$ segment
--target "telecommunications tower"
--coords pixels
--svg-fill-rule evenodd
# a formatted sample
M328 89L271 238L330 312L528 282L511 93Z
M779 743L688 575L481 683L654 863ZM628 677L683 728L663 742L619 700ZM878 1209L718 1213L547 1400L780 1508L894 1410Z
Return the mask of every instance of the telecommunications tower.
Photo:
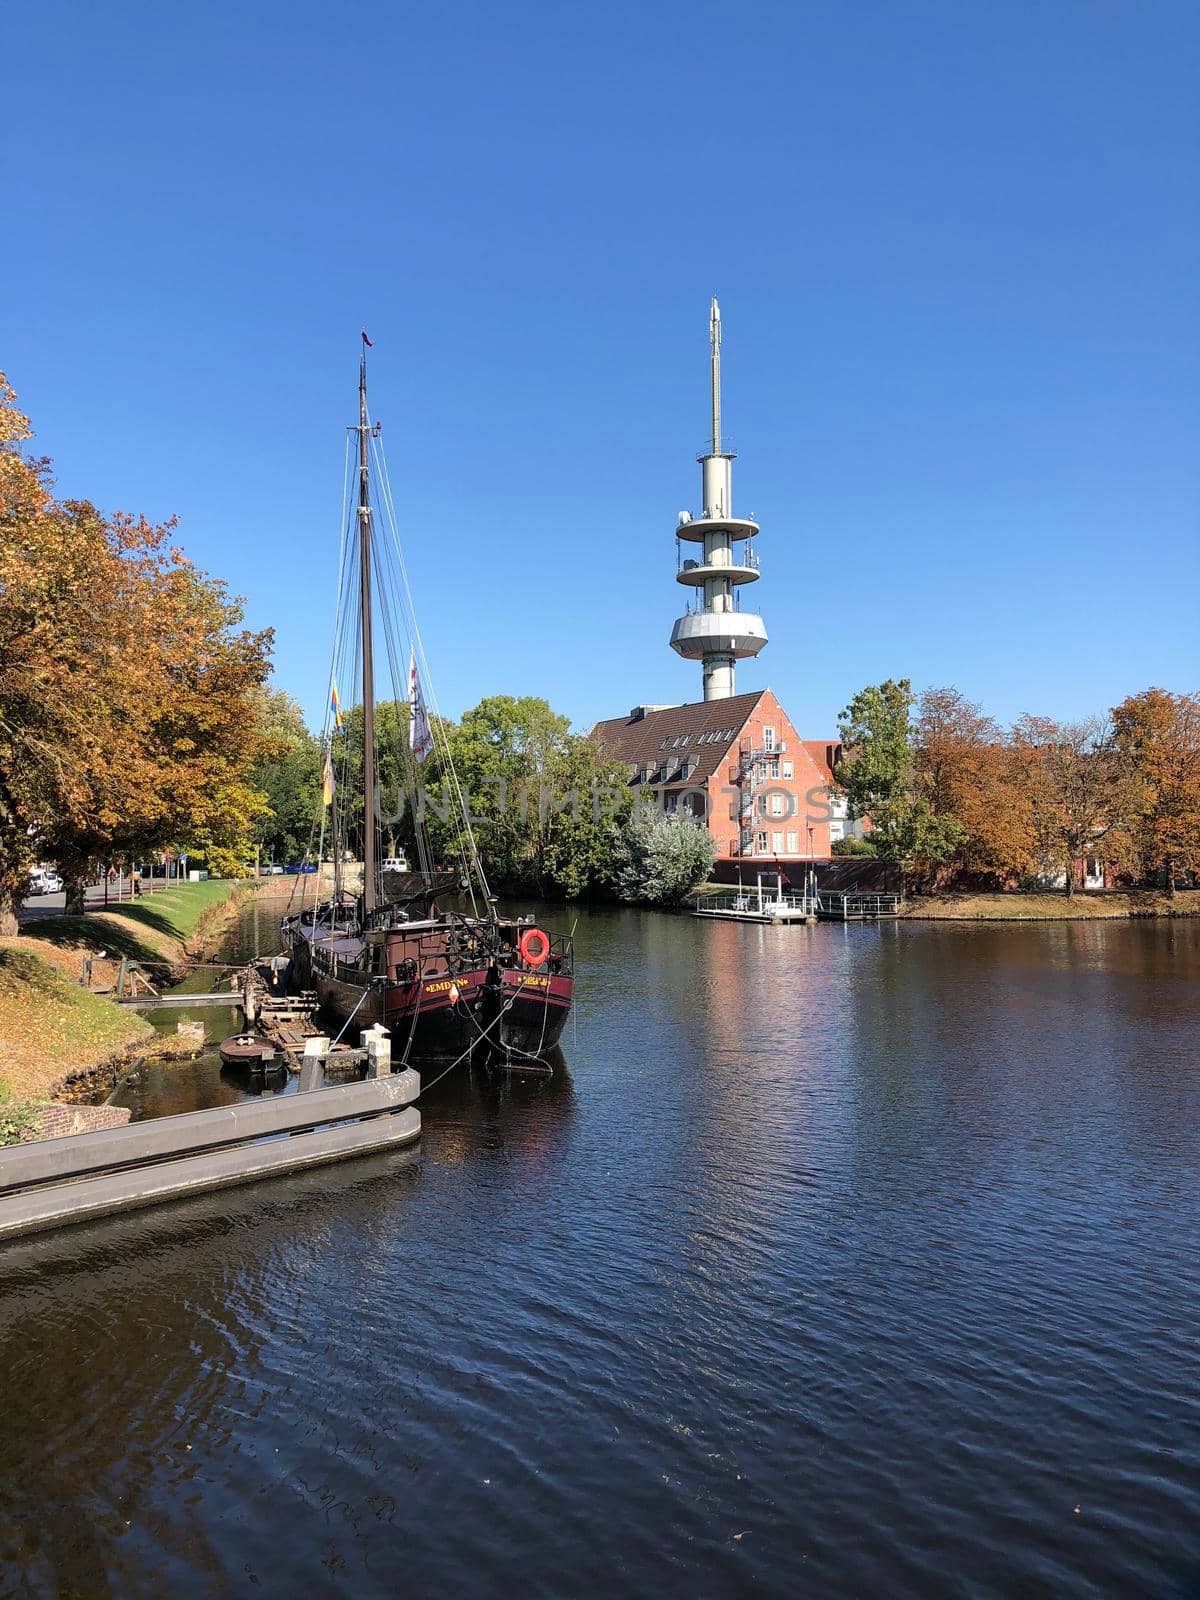
M758 655L768 639L762 616L741 610L738 587L759 579L759 563L751 542L760 529L752 519L734 517L731 490L734 450L722 447L721 428L720 355L722 336L720 309L714 296L710 310L712 428L709 448L697 458L702 468L702 509L698 518L681 512L676 534L678 551L682 540L703 546L699 558L680 559L676 581L697 591L695 600L674 623L670 643L679 656L702 663L704 700L716 700L734 696L735 660Z

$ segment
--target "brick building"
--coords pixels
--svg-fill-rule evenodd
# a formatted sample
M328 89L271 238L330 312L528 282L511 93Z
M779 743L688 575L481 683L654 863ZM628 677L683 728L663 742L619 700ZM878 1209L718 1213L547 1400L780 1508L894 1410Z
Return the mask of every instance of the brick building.
M717 847L718 866L745 865L762 870L830 859L829 771L824 765L800 737L771 689L676 706L634 708L628 716L599 722L591 733L610 759L628 767L630 785L642 796L651 795L667 814L682 812L706 820Z

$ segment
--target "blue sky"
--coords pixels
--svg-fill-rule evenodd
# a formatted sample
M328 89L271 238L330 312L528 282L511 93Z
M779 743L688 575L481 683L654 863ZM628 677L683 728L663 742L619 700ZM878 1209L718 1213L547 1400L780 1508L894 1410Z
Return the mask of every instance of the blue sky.
M381 419L440 705L454 714L488 692L543 693L582 726L642 701L699 699L699 667L675 659L666 640L688 593L673 582L675 514L695 504L707 405L707 304L715 291L725 312L726 425L738 448L736 504L760 518L763 579L744 599L762 610L772 641L737 686L775 688L806 736L824 736L855 689L890 675L959 687L1000 717L1086 714L1148 685L1198 686L1199 10L1187 3L882 3L515 5L65 4L44 0L7 16L3 86L9 142L0 357L56 466L61 492L180 521L187 552L247 598L250 621L277 629L277 680L319 718L327 669L345 424L353 420L358 328L372 333L372 408Z

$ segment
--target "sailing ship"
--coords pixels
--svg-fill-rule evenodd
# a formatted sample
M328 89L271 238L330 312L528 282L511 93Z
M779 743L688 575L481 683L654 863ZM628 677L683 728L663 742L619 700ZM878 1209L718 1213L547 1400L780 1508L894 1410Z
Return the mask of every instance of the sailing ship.
M331 683L332 726L327 726L318 862L324 858L325 821L328 814L335 874L333 897L285 916L280 933L291 958L293 987L315 991L321 1010L345 1029L380 1024L392 1031L393 1058L405 1063L427 1057L540 1058L551 1052L560 1037L573 1000L574 962L571 939L538 929L531 918L502 918L489 888L465 803L445 750L457 812L460 859L450 871L433 865L419 807L412 810L419 869L405 871L406 858L381 850L373 623L379 615L395 679L397 616L407 598L410 659L407 689L409 739L399 752L409 793L415 793L417 770L445 734L426 712L416 657L417 632L405 579L393 597L382 582L391 570L405 577L378 426L368 416L365 334L359 369L359 420L357 426L357 504L343 543L338 611L342 640L352 637L348 655L360 663L362 706L362 886L356 895L342 884L349 806L339 799L334 747L343 722L336 685L339 627L335 624L335 660ZM385 527L377 533L372 500L371 453L375 452ZM352 765L343 759L343 779Z

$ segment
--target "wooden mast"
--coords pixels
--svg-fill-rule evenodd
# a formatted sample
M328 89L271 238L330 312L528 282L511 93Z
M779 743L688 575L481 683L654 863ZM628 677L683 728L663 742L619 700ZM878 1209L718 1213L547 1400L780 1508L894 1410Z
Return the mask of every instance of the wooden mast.
M376 792L375 717L372 632L371 513L369 491L369 426L367 405L365 339L364 347L360 361L359 401L360 405L359 497L358 506L360 562L360 603L363 701L364 709L363 732L363 902L365 915L369 916L378 907L375 822Z

